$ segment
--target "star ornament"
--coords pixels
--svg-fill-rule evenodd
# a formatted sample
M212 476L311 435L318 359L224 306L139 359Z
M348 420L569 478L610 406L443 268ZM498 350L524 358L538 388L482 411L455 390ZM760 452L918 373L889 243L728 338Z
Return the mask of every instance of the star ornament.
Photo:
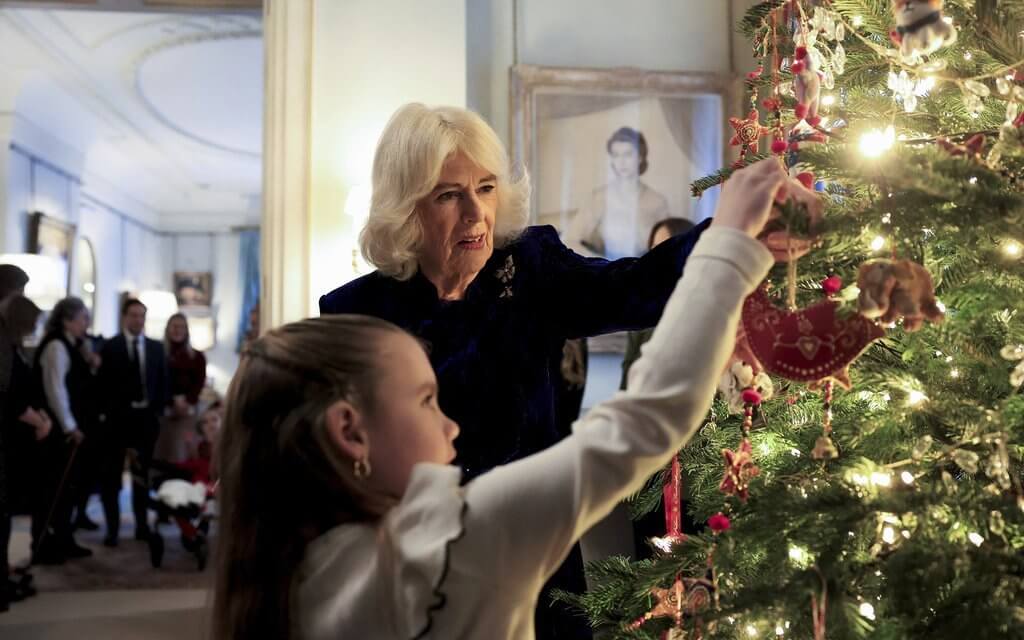
M980 133L973 136L963 144L958 144L950 141L944 138L939 138L935 141L941 148L953 156L965 156L973 158L978 157L983 149L985 141L985 135Z
M753 152L757 151L758 142L761 136L767 134L770 130L759 122L759 115L756 109L751 110L746 119L741 119L734 117L730 118L729 122L735 131L735 135L730 139L730 146L741 146Z
M751 444L748 438L744 438L737 450L723 449L722 453L726 467L719 489L722 493L735 496L745 502L749 496L749 487L751 480L759 474L760 470L753 461Z

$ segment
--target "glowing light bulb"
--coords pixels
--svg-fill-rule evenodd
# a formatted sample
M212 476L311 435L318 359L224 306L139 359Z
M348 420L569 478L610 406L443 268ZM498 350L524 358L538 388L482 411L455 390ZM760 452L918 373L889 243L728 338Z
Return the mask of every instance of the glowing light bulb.
M901 474L901 478L904 483L910 485L914 483L915 479L912 473L904 470Z
M872 251L881 251L886 245L886 241L885 237L881 236L877 236L870 242L870 247Z
M878 486L887 487L891 486L891 481L892 479L890 475L886 473L876 472L871 473L871 481L874 485Z
M802 568L805 568L811 564L811 554L804 548L794 545L789 548L789 557L795 566Z
M960 373L959 369L955 368L954 368L950 370L950 374L949 374L951 378L956 379L960 377Z
M864 24L864 20L863 16L859 15L854 15L851 19L852 26L856 27L860 27ZM1024 32L1021 33L1024 35Z
M775 629L775 632L777 636L783 636L785 632L785 630L781 625L777 625Z
M977 176L972 176L969 178L969 182L972 186L973 185L977 184L978 180Z
M928 93L934 89L937 83L937 79L933 76L926 76L926 77L916 82L914 86L914 94L919 97L925 97Z
M942 301L940 300L936 299L936 305L939 309L941 312L945 313L946 309L946 307Z
M755 626L751 625L747 625L746 629L746 633L751 637L756 637L758 634L757 628Z
M893 544L896 540L896 532L892 527L884 527L882 537L883 541L888 544Z
M984 541L984 539L981 535L976 532L971 532L968 534L968 538L975 546L980 547Z
M894 127L890 125L883 131L877 130L873 130L862 135L859 144L859 149L864 156L871 158L877 158L893 147L896 141L896 135Z
M869 620L876 620L874 606L867 602L863 602L859 607L859 613L865 618Z
M1010 240L1003 243L1002 247L1004 254L1011 258L1019 258L1023 252L1024 254L1024 248L1021 244L1014 240Z
M834 105L836 101L835 95L831 94L827 94L821 97L821 104L826 107L829 107Z
M917 390L911 390L909 393L907 403L911 406L916 406L922 403L928 399L926 395L922 392Z
M964 60L971 60L973 57L972 52L968 51L964 53Z

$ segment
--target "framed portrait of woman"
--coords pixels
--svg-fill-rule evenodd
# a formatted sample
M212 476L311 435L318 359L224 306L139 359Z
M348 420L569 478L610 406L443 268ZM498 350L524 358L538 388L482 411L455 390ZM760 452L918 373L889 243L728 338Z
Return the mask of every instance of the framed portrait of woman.
M743 86L737 76L727 74L647 71L632 69L579 69L518 65L511 69L511 137L513 158L529 170L533 188L531 207L533 224L550 224L558 230L564 243L579 254L615 259L642 255L649 247L652 226L666 218L679 218L696 223L712 215L719 194L716 187L697 199L691 196L690 183L728 165L729 116L740 112ZM620 350L617 341L591 342L591 350Z

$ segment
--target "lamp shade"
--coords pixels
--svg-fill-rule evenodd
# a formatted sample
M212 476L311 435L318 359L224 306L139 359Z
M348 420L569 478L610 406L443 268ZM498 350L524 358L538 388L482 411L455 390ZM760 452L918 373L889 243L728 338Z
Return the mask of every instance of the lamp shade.
M172 292L159 290L146 290L139 294L138 298L147 308L145 328L145 335L162 341L167 322L171 316L178 312L177 300Z
M25 296L34 301L41 309L48 310L52 309L56 303L67 295L67 268L65 263L55 257L26 253L22 254L0 254L0 264L9 264L14 265L24 270L29 277L29 281L25 288Z
M146 290L139 293L139 299L147 308L147 317L159 318L166 320L179 311L176 297L172 292L159 290Z
M201 351L207 351L215 347L216 342L215 337L215 326L213 317L188 317L188 321L191 345L195 349Z

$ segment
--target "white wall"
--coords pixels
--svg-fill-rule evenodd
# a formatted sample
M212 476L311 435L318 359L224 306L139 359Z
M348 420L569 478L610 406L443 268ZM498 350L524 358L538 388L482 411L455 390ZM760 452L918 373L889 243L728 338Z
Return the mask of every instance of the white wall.
M39 140L29 140L30 148L23 140L15 139L16 149L2 150L9 154L6 212L3 221L3 251L9 253L27 252L28 218L30 213L38 211L76 227L79 236L90 240L96 257L97 287L93 330L107 337L119 330L119 291L169 287L170 279L164 259L162 236L152 229L110 206L93 194L89 183L82 183L79 177L47 157L50 148L38 146Z
M486 118L507 143L508 135L509 67L515 64L597 68L633 67L648 70L729 72L731 68L730 3L744 0L637 0L627 3L619 0L523 0L466 0L467 48L467 104Z
M242 291L240 273L240 238L237 232L225 233L197 234L173 234L166 237L171 264L170 271L188 271L211 272L213 276L213 291L212 310L215 316L216 339L214 348L206 351L208 382L220 393L225 393L231 377L237 367L238 359L235 349L242 303Z
M120 292L153 289L171 290L173 271L209 271L213 273L214 287L213 309L216 319L216 346L207 354L209 365L208 374L216 389L223 393L237 365L236 343L241 304L239 233L193 234L170 234L158 232L106 201L112 192L103 183L79 182L79 178L54 166L42 155L47 151L37 146L33 149L9 150L6 215L3 221L3 252L17 253L26 252L28 213L38 211L77 226L77 233L92 244L96 262L96 293L93 328L95 333L108 337L119 332Z
M309 260L309 314L317 314L319 296L353 278L352 253L358 231L343 211L347 195L354 187L369 185L373 155L378 138L394 110L408 102L464 106L466 93L465 0L345 0L316 0L315 11L312 83L312 129Z

